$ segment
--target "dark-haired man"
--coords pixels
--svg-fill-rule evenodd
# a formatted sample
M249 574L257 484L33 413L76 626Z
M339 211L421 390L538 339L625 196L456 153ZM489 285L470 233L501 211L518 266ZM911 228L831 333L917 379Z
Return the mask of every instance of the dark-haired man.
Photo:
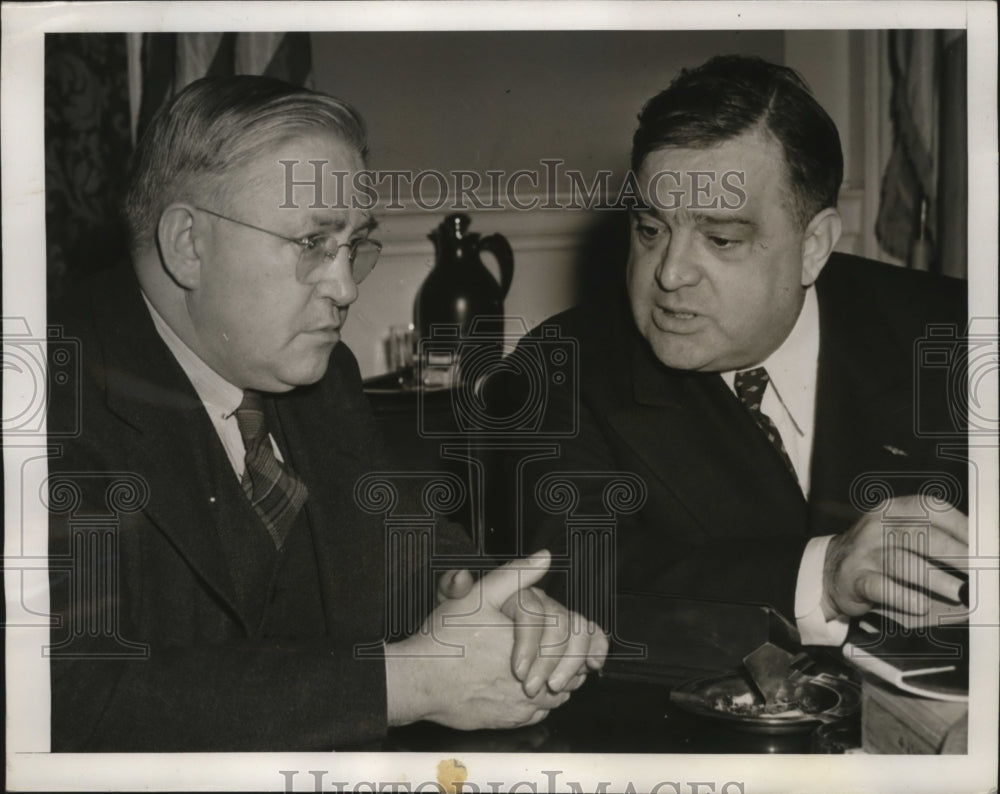
M582 492L575 514L602 514L601 497L579 473L629 471L641 477L647 490L640 512L618 517L615 566L621 587L732 601L768 603L797 621L804 643L838 644L846 635L847 619L878 606L919 621L932 606L957 604L967 540L964 456L938 456L936 441L915 432L915 400L924 415L949 416L948 394L924 388L914 368L918 342L936 322L963 333L966 285L833 252L842 231L836 204L844 167L836 127L794 71L750 57L723 56L683 73L643 108L633 142L632 167L643 203L631 209L630 244L623 299L576 308L549 321L580 343L580 393L552 393L556 412L580 412L580 433L562 444L560 460L527 464L527 477L552 485L561 473ZM548 515L529 499L522 519L530 546L567 550L564 517ZM587 592L587 574L577 569L571 592ZM918 499L931 482L944 501Z
M419 631L387 644L390 593L411 593L401 606L431 603L427 555L467 551L441 526L430 548L394 568L385 526L392 499L407 500L406 488L387 498L381 516L364 511L359 481L386 468L354 358L338 338L359 283L374 266L381 246L368 237L375 221L348 192L366 157L365 133L359 116L341 101L266 78L234 77L194 82L159 111L136 151L127 204L133 267L104 273L52 316L81 347L79 401L55 399L49 413L50 432L73 426L79 408L80 430L50 460L50 560L52 603L52 749L58 751L324 750L372 745L390 726L426 719L461 728L510 727L538 722L602 663L607 640L532 587L548 567L545 553L489 572L475 584L464 570L442 576L438 605ZM285 165L290 162L310 174L321 164L323 182L288 187ZM418 505L400 514L423 515Z

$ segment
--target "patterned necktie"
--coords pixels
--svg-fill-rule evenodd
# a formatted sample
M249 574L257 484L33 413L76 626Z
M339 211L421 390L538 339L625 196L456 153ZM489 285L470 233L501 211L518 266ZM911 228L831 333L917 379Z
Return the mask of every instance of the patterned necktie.
M246 390L243 401L236 411L237 423L246 449L245 460L245 469L241 483L245 493L270 534L276 547L280 549L299 511L306 501L308 494L306 486L296 477L289 467L279 462L274 453L267 428L262 397L258 392Z
M783 443L779 431L771 419L761 411L761 404L764 394L769 382L769 376L765 368L759 367L736 373L733 385L738 398L754 419L758 426L778 453L794 478L798 480L796 472Z

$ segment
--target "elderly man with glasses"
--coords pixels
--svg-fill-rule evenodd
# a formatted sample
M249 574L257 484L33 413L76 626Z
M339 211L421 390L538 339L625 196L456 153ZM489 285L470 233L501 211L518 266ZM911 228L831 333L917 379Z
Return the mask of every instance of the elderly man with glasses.
M71 400L54 399L49 414L50 433L79 419L79 431L50 459L50 557L52 608L52 747L53 751L306 750L375 746L388 726L427 719L460 728L511 727L538 722L602 663L607 646L605 636L531 586L547 569L546 553L493 570L474 583L468 571L448 571L437 586L437 606L416 633L397 639L386 630L387 592L408 578L431 582L427 570L388 570L384 520L359 508L355 483L385 466L355 359L339 338L359 284L375 265L382 246L368 236L376 222L350 192L367 154L363 122L341 101L265 78L237 77L197 81L160 110L135 152L126 206L133 269L107 271L73 297L72 308L51 313L82 352L81 387ZM322 164L322 183L289 187L286 164ZM112 514L112 529L96 544L87 540L88 519ZM435 552L468 552L443 524L435 535ZM134 499L124 506L113 493L115 482L128 482ZM322 190L334 200L322 202L310 190ZM433 592L412 596L431 605Z

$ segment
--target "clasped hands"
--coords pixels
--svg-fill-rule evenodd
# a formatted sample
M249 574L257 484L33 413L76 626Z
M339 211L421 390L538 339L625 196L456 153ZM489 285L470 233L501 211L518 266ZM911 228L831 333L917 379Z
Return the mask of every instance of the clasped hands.
M461 729L512 728L536 723L568 699L571 692L583 683L588 673L601 669L608 649L608 638L595 624L570 611L535 586L548 570L551 557L546 550L497 568L474 583L469 571L449 571L440 578L437 592L438 606L415 635L386 646L386 660L389 725L399 725L423 719Z
M960 592L964 579L954 574L968 568L968 519L960 510L947 504L929 509L926 497L904 496L887 500L860 518L850 530L832 538L826 552L822 608L827 621L839 616L854 617L876 608L903 625L911 627L933 625L938 615L966 611L960 601Z

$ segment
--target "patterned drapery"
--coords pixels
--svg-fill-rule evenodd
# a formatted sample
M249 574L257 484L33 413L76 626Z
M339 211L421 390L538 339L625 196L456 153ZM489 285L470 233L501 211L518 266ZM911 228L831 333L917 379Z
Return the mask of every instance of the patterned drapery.
M131 151L125 34L47 34L45 38L45 132L47 283L50 298L55 299L71 293L75 283L88 274L114 264L127 256L126 234L120 210L124 194L127 165Z

